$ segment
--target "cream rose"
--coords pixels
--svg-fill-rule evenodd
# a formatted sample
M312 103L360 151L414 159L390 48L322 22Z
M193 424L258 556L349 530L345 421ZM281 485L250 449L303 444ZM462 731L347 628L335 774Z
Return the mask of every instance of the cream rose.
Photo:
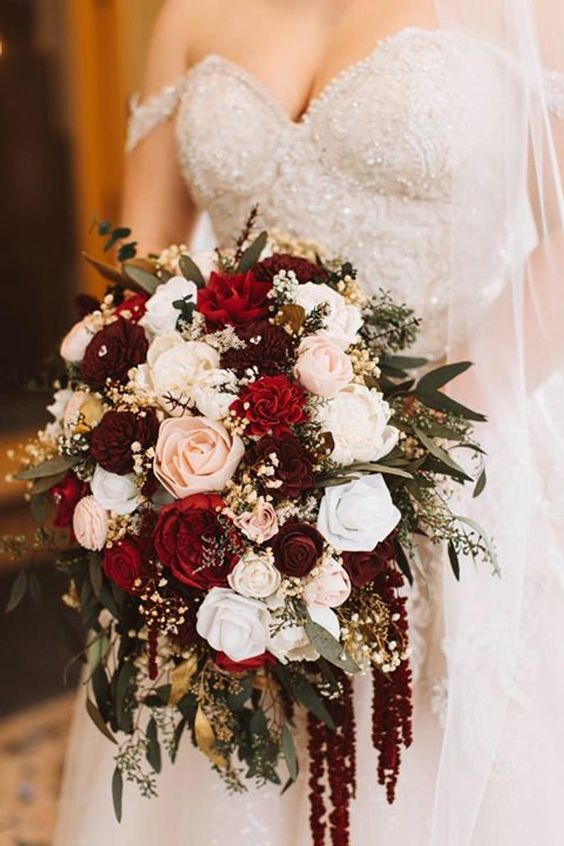
M90 484L92 493L96 501L104 509L122 515L129 514L134 511L138 503L138 492L135 482L135 478L132 474L122 475L111 473L97 465Z
M241 661L263 654L267 647L270 618L270 613L265 605L258 600L242 596L230 589L213 587L205 597L197 613L196 631L215 649L223 652L233 661Z
M309 580L304 589L304 599L309 608L315 607L322 608L332 608L340 606L349 598L351 590L350 579L341 562L332 557L327 557L323 561L316 574Z
M244 596L258 598L266 598L277 592L281 579L279 571L274 567L274 556L270 549L258 552L250 550L245 552L227 578L230 587L238 593Z
M97 501L94 496L87 496L79 501L74 511L73 518L73 529L77 542L87 550L98 551L103 548L106 540L108 527L108 513Z
M331 546L340 551L371 551L392 532L401 519L401 513L393 503L389 491L381 474L372 474L342 485L327 488L320 504L317 522L317 528Z
M91 316L89 314L73 326L65 336L60 347L60 354L63 359L70 363L80 363L84 356L86 349L99 328L94 326Z
M253 511L247 511L234 518L234 523L243 533L246 537L255 542L261 544L273 537L278 531L278 522L276 512L273 506L261 497L257 501Z
M218 420L225 419L229 414L229 407L238 395L235 391L236 383L234 374L227 370L218 369L212 372L204 382L195 386L192 391L192 397L196 406L200 413L212 420Z
M177 498L183 498L193 493L221 491L232 477L245 452L243 442L239 436L232 436L222 423L202 417L185 416L181 418L167 418L160 426L153 471L164 487Z
M166 398L167 394L190 402L194 401L193 392L196 387L204 384L219 366L219 353L204 342L184 341L178 333L174 333L157 337L150 345L147 356L147 366L138 371L137 382L154 393L165 410L172 414L176 413ZM179 414L184 413L181 408Z
M179 275L171 278L165 283L160 285L146 303L146 312L139 322L151 336L161 336L175 332L177 320L180 315L180 311L174 307L173 303L180 300L187 299L195 304L197 300L197 287L194 282L189 281Z
M333 397L341 389L351 382L354 376L353 368L350 359L342 349L326 337L321 335L308 337L302 341L298 350L299 356L294 369L295 376L306 389L321 397Z
M319 658L319 654L312 645L303 627L294 625L286 625L281 628L274 627L273 632L268 645L268 650L283 664L294 661L314 661Z
M362 318L361 313L357 307L347 303L341 295L327 285L310 282L297 287L293 302L303 307L308 314L317 306L325 303L328 307L328 313L325 319L325 328L318 334L329 338L332 342L343 350L358 340L358 332L362 324Z
M375 461L389 453L397 443L399 431L388 423L391 413L389 404L383 399L383 395L375 390L359 384L351 383L343 388L318 411L318 418L322 425L332 434L334 441L334 449L331 457L338 464L347 466L355 462L364 462Z

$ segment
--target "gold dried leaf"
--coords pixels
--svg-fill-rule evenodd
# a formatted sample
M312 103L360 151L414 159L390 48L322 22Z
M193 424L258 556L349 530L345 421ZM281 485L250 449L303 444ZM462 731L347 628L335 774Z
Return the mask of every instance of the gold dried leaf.
M197 657L193 655L174 668L171 673L171 691L169 699L169 704L173 706L177 705L180 700L185 696L189 689L190 682L197 669Z
M298 334L305 321L306 315L304 308L296 304L286 304L280 308L274 319L274 324L281 326L290 334Z
M80 412L84 418L87 425L91 427L100 422L104 414L104 408L103 404L99 398L91 394L90 393L80 407Z
M215 747L215 736L210 722L203 710L199 705L195 718L194 729L196 742L201 751L217 766L221 769L227 768L227 761L218 751Z

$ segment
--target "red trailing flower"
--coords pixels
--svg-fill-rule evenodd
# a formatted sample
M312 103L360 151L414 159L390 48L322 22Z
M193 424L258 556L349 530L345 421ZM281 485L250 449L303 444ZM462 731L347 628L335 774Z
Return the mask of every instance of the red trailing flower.
M89 491L89 487L86 483L79 479L73 471L69 469L60 482L53 486L50 491L56 506L55 516L53 522L54 526L58 528L65 529L71 527L75 508L80 499L87 495Z
M120 315L127 314L129 315L128 319L136 323L143 317L146 311L146 303L149 298L148 294L141 292L133 293L125 298L116 309L116 314Z
M215 657L215 663L219 668L228 672L237 673L242 673L251 670L255 670L267 666L272 666L277 663L276 659L271 653L267 652L240 662L233 661L223 652L218 652Z
M363 587L375 579L395 558L393 535L378 544L374 550L370 551L352 552L342 552L343 564L348 573L352 583L356 587Z
M272 286L271 281L258 281L252 270L246 273L233 275L217 272L212 272L206 287L199 290L198 295L198 310L205 316L208 329L215 329L230 325L240 326L260 319L266 316L268 312L268 302L267 298Z
M82 376L85 382L96 388L103 388L108 378L116 382L126 382L128 373L131 368L145 361L148 348L148 343L144 330L134 322L119 318L95 334L87 347L82 364Z
M314 484L313 461L312 455L294 435L288 434L278 438L267 435L251 446L246 455L246 460L249 466L257 468L262 465L267 464L274 467L274 476L260 475L259 480L264 492L271 495L277 501L288 498L293 499L300 497L303 492L312 488Z
M170 569L175 577L185 584L204 590L217 586L226 586L227 576L239 558L240 538L233 524L224 516L219 513L225 504L220 496L209 494L195 494L163 507L158 518L154 535L155 550L162 564Z
M137 542L131 538L126 538L115 543L105 551L103 568L108 578L128 593L135 593L135 581L141 578L143 570L143 560L141 550Z
M249 422L246 432L250 435L259 436L273 433L276 437L289 432L291 427L308 421L309 416L306 410L306 392L301 386L282 375L261 377L242 390L238 399L231 404L230 408L239 417Z
M281 271L293 271L295 274L299 283L304 284L311 281L319 283L326 282L329 277L328 272L323 268L303 258L284 253L277 253L261 261L255 266L254 271L256 278L262 281L268 281L272 282L273 278Z
M238 328L237 333L238 337L245 342L246 346L241 349L230 349L224 352L221 357L221 367L236 370L243 370L254 367L258 368L262 374L267 375L283 372L293 363L293 355L296 344L295 339L279 326L271 324L268 320L264 319Z
M124 475L131 472L134 466L134 454L132 450L132 445L137 442L143 451L157 443L159 425L155 412L151 408L145 412L136 413L127 411L107 411L97 427L93 430L91 440L91 452L93 457L104 470L120 475Z
M288 521L273 538L270 543L274 554L276 567L279 571L288 576L302 578L309 574L323 554L324 541L323 537L312 524L295 521Z

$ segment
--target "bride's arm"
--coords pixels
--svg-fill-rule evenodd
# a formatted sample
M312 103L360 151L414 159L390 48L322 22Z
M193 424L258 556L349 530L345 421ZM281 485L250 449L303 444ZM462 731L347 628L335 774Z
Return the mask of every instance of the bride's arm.
M196 222L197 211L180 171L174 135L174 120L175 104L168 87L179 83L186 72L191 33L190 3L185 0L167 0L157 19L149 47L141 97L142 104L152 100L157 108L161 103L160 120L149 121L146 134L139 132L127 155L121 222L132 229L134 238L138 241L140 254L160 250L173 243L186 243ZM139 115L131 120L139 121Z

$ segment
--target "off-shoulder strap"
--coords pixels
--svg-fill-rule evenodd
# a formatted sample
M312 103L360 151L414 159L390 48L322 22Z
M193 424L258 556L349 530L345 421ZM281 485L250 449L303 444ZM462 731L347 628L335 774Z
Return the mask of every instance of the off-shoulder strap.
M554 114L559 118L564 119L564 74L556 71L546 71L544 75L544 84L547 107Z
M168 119L175 111L182 96L186 83L188 72L171 84L165 86L157 93L141 103L138 94L131 98L130 105L130 112L125 149L127 154L131 153L146 136L161 123Z

